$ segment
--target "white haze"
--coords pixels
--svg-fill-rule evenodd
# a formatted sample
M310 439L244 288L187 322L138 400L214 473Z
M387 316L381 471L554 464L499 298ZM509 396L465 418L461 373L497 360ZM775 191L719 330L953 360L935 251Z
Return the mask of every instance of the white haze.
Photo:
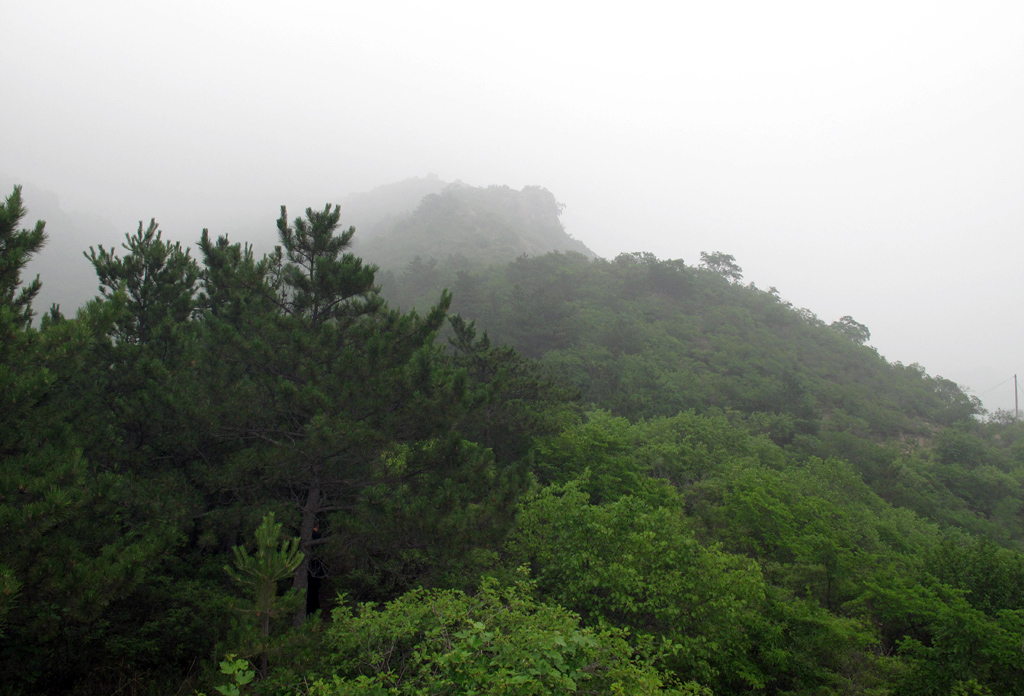
M602 10L597 3L69 2L6 0L1 7L0 174L59 194L62 208L103 215L124 232L155 216L169 236L194 244L202 227L236 230L241 224L267 240L282 202L293 212L428 171L475 185L545 186L565 205L565 228L603 257L638 249L696 264L701 250L731 252L750 280L830 322L847 313L871 328L873 345L891 361L916 362L971 389L991 409L1013 407L1012 375L1023 367L1015 355L1024 333L1017 308L1024 220L1024 3L971 1L630 3Z

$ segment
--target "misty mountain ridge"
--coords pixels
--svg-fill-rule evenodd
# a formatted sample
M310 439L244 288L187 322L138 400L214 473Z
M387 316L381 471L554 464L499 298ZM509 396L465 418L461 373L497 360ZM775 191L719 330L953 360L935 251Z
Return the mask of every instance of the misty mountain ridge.
M423 260L456 258L459 264L480 267L511 261L521 256L538 256L554 251L572 251L594 259L596 255L584 243L567 234L559 218L562 207L551 192L541 186L527 186L518 191L503 185L476 187L459 181L445 182L434 173L380 186L366 192L349 194L340 203L343 225L356 227L352 251L384 269L399 270L418 256ZM44 285L34 305L38 315L56 303L66 312L72 312L97 295L97 282L94 271L82 252L99 245L119 250L125 236L135 229L120 229L100 215L61 208L59 194L0 173L0 183L8 194L15 184L23 185L23 199L28 209L27 219L45 221L48 243L30 262L25 277L39 275ZM261 226L250 220L210 229L216 234L229 233L232 240L245 239L262 250L277 242L269 234L273 221ZM182 230L171 231L171 236L181 237ZM192 247L187 233L183 241Z
M378 186L368 191L348 194L340 203L343 221L346 226L355 226L357 234L354 241L357 245L371 238L386 234L391 227L414 212L426 196L440 193L450 184L440 179L436 174L429 174L423 177L410 177L401 181Z
M399 269L417 258L443 260L450 256L462 257L474 266L508 262L521 256L538 256L554 251L579 253L589 258L597 257L586 245L566 232L560 220L562 207L551 192L541 186L527 186L518 191L506 186L473 187L460 181L445 183L433 175L379 187L367 193L349 195L341 205L343 220L356 227L353 249L356 254L386 269Z

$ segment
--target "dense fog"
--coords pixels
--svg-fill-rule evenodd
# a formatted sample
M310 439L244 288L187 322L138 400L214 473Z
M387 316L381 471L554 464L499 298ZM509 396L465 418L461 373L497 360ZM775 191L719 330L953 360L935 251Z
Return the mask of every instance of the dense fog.
M81 3L13 0L1 11L4 108L0 114L0 184L24 183L30 215L47 218L52 240L44 255L63 270L41 279L57 291L90 269L79 253L90 245L109 245L154 216L169 237L194 245L203 227L262 245L272 244L280 204L296 211L428 172L474 185L544 186L565 206L562 222L568 232L602 257L643 250L696 265L703 250L733 254L750 281L818 314L827 324L848 314L871 329L871 342L888 360L915 363L966 386L991 409L1013 407L1012 377L1024 326L1015 320L1024 215L1024 44L1020 37L1024 6L1015 2L885 3L688 3L657 13L641 5L625 11L526 3L497 7L475 4L335 3Z

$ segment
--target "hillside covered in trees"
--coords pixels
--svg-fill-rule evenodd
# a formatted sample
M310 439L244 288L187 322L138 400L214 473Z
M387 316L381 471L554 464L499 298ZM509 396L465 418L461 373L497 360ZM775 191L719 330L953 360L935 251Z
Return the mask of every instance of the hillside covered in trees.
M448 222L453 236L384 275L351 251L355 233L330 205L276 221L280 247L260 258L244 243L202 234L194 250L165 241L155 222L127 235L122 248L87 250L103 294L71 315L32 307L40 283L22 276L26 264L45 242L45 224L28 222L18 188L0 208L0 590L0 662L9 694L716 694L951 696L1024 693L1024 428L1004 413L985 419L978 402L920 366L889 363L869 347L870 330L849 316L829 323L767 291L742 283L742 271L729 254L707 252L696 266L639 253L607 260L566 249L545 254L504 247L499 258L443 256L449 243L466 246L472 199L490 206L495 240L531 211L557 205L544 190L475 189L464 199L428 193L412 214Z
M446 184L432 175L383 186L366 193L348 196L340 207L347 221L360 230L360 238L353 246L354 252L386 270L398 270L418 258L423 262L462 267L469 265L481 267L514 259L520 256L536 256L555 251L580 253L589 258L596 256L583 243L567 234L559 219L562 207L550 192L540 186L528 186L517 192L507 186L474 187L460 182Z

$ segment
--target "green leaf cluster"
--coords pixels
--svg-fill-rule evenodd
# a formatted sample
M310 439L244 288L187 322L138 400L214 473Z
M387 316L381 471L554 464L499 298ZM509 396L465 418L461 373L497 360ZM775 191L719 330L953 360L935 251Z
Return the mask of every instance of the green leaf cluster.
M343 607L335 611L334 622L328 632L329 656L322 668L330 670L333 676L316 681L309 690L310 695L359 694L568 694L603 693L630 694L703 694L698 687L670 688L651 665L651 655L634 649L623 630L609 628L595 629L581 626L578 617L562 608L535 601L529 583L521 582L503 588L493 580L485 580L478 592L470 596L459 591L413 591L381 608L363 604L353 611Z

